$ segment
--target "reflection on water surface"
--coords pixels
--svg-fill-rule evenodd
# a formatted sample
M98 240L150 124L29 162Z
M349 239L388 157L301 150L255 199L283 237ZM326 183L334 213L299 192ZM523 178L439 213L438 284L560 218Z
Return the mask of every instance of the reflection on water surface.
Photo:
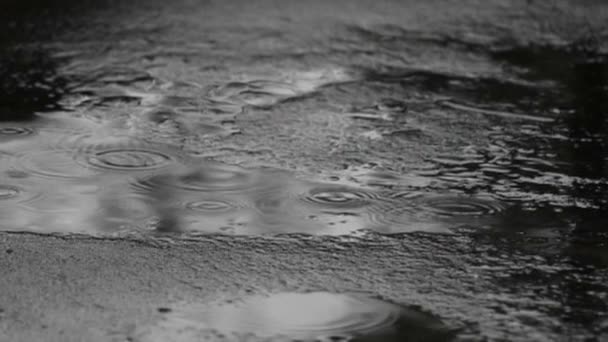
M79 51L67 54L62 50L79 47L77 43L56 48L10 43L1 50L5 57L1 104L0 141L3 209L13 206L16 214L1 217L3 229L54 232L120 233L153 231L246 234L304 233L309 234L348 234L360 230L394 233L417 231L452 233L464 227L486 231L534 231L548 228L569 231L574 224L578 230L595 230L581 214L605 217L606 197L605 117L607 77L606 56L570 48L474 46L473 51L506 65L513 74L512 78L472 77L410 67L330 65L239 74L231 79L204 84L177 74L171 81L152 72L158 66L122 63L114 51L92 57ZM435 153L418 166L399 172L399 152L408 146L437 145L444 138L452 139L450 126L459 131L476 130L487 139L453 148L446 154ZM212 160L226 155L231 150L235 158L255 165L256 155L282 163L293 157L296 164L314 152L314 160L343 162L345 171L321 171L322 177L306 175L297 167L243 167ZM419 42L429 45L445 42L395 29L351 29L344 32L351 39L387 47ZM271 116L278 136L266 128L266 136L251 137L264 116ZM257 139L278 149L241 147L244 139ZM332 142L326 150L306 145L320 139ZM290 138L313 150L294 151ZM316 114L328 132L317 131L316 118ZM469 46L464 43L451 46L457 50ZM372 162L379 156L389 159L381 163ZM68 219L62 212L78 212ZM538 62L541 58L552 62L546 65Z
M174 310L167 308L159 309L165 319L158 325L139 332L138 339L149 342L162 340L167 336L179 336L184 340L200 338L206 334L223 334L237 340L240 336L253 335L277 340L358 342L385 341L406 342L429 341L436 342L453 340L452 333L441 321L429 314L359 294L339 294L323 292L311 293L279 293L268 296L254 296L211 306L185 305Z
M592 329L606 320L597 313L606 312L605 271L608 265L605 243L608 218L608 157L607 153L608 59L602 39L561 38L538 25L507 28L502 14L513 20L535 9L546 10L539 2L508 2L491 21L480 11L469 12L466 6L446 7L423 3L410 11L410 2L354 1L343 7L340 1L309 4L225 1L52 1L22 0L0 10L0 230L13 232L80 233L105 236L180 237L202 234L241 235L351 235L364 230L377 239L400 239L400 233L436 238L438 232L479 246L480 270L471 270L471 276L517 294L530 288L535 298L552 298L562 304L552 317ZM253 300L244 307L220 308L214 325L243 331L254 323L277 333L296 331L306 338L327 327L325 317L339 333L358 333L361 326L377 324L393 333L400 329L383 324L402 314L401 308L381 301L328 294L289 295ZM243 312L279 312L289 305L312 304L304 317L256 317L240 322ZM542 270L519 264L495 265L494 252L502 259L548 258ZM179 310L178 321L196 327L203 312L197 307ZM345 310L317 318L317 302L327 302ZM566 271L553 271L551 257L573 266ZM443 14L438 25L425 22ZM466 24L473 17L488 24ZM490 310L502 311L500 302Z

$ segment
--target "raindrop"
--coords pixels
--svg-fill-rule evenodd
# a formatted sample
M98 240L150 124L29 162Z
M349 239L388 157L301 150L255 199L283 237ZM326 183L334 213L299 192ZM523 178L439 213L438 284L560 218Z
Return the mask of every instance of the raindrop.
M378 196L375 193L360 189L351 188L343 186L321 185L312 189L305 195L301 198L304 202L327 209L357 209L365 207L378 200Z
M228 212L236 208L234 205L228 202L217 200L202 200L200 201L190 202L185 205L188 209L199 212L208 213L223 213Z
M87 164L94 167L103 169L129 171L148 170L159 168L167 165L172 162L172 157L159 151L135 148L118 148L110 150L100 151L90 155L85 158Z
M33 134L34 132L32 129L23 127L0 127L0 136L14 137L21 136L27 136Z
M74 158L78 164L88 169L93 169L101 171L146 171L155 170L166 167L173 164L182 157L179 153L175 153L172 149L159 147L145 142L136 140L129 136L122 136L118 135L105 137L99 136L92 137L80 143L81 147L74 151Z

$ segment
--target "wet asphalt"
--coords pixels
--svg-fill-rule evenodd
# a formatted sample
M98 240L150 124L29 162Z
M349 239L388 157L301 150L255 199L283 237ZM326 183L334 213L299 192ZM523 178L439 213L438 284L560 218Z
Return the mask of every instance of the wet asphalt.
M174 1L7 1L0 12L0 285L0 341L298 341L601 341L608 338L607 170L608 56L608 7L600 1L462 1Z

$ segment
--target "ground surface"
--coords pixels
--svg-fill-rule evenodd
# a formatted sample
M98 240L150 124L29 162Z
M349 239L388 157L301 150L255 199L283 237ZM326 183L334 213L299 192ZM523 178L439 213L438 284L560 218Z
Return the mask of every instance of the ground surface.
M0 268L0 341L190 341L204 338L197 323L184 326L173 313L216 302L280 292L362 292L429 313L457 332L457 339L478 341L600 341L608 338L608 257L606 246L608 155L606 116L608 109L608 7L600 1L131 1L33 1L9 1L0 12ZM250 340L254 337L219 334L204 335L207 340Z

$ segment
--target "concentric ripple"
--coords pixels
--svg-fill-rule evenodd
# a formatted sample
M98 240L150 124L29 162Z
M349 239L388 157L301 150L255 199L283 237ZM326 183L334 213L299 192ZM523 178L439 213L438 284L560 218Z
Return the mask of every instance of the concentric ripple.
M206 213L224 213L229 212L237 208L235 205L229 202L221 200L201 200L199 201L195 201L186 203L185 206L186 208L197 212Z
M68 179L79 179L91 177L95 174L90 170L79 165L75 160L71 151L51 150L46 151L37 151L24 154L18 157L15 163L18 168L25 173L42 177Z
M13 186L0 184L0 200L5 200L17 197L20 193L22 191L18 188Z
M507 209L505 205L497 201L491 199L471 197L469 196L434 196L420 199L420 205L427 211L440 216L452 217L457 216L472 216L476 217L493 215L501 212Z
M380 199L378 197L375 193L360 189L346 187L344 186L321 185L312 189L305 195L301 198L305 202L322 208L331 209L357 209L365 207Z
M135 187L146 189L154 189L162 187L166 187L189 191L198 192L244 191L249 190L256 185L255 175L249 171L238 167L225 164L208 163L198 168L190 170L186 172L175 175L165 175L149 177L137 180Z
M159 168L170 164L172 160L170 156L159 151L136 148L120 148L110 150L100 151L87 156L85 159L88 164L96 168L125 171L149 170Z
M34 132L32 129L24 127L0 127L0 137L3 136L14 137L23 136L27 136L33 134Z
M23 205L37 200L41 197L42 193L37 190L36 187L30 186L26 186L9 184L3 183L5 184L0 184L0 201L13 203L14 204L18 203L19 205Z
M452 333L436 318L428 314L362 295L352 294L340 294L323 292L311 293L280 293L269 296L255 296L226 304L191 307L175 310L165 316L164 326L160 328L166 331L184 332L198 330L202 332L212 330L228 336L235 335L253 335L264 338L280 338L285 341L303 340L308 341L441 341L450 340Z

